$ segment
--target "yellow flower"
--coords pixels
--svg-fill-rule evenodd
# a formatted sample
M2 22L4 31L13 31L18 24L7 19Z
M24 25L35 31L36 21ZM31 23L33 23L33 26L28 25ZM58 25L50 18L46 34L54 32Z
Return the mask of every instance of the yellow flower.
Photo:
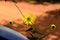
M24 16L23 20L26 25L32 25L33 24L35 20L35 16L29 13L26 13Z
M56 25L55 24L51 24L50 27L51 31L52 30L56 29Z
M16 23L12 21L10 21L9 24L13 24L12 25Z

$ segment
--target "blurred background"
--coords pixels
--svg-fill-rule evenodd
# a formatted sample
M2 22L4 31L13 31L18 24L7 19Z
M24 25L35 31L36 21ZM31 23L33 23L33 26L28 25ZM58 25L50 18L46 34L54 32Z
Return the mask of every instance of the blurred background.
M60 40L60 30L59 32L60 28L60 0L17 0L17 3L16 4L19 8L23 14L23 15L28 12L29 14L29 12L36 16L37 18L38 16L41 21L39 21L44 24L42 25L42 24L40 26L39 22L35 25L38 25L39 24L38 28L42 29L40 30L44 32L45 31L46 32L50 32L50 36L49 34L46 38L43 39L46 40ZM14 4L11 0L0 0L0 25L7 25L8 23L8 21L16 21L18 23L22 23L23 22L22 19L23 18L21 14ZM46 27L50 24L55 24L56 25L56 29L51 32L51 30L49 29L44 29L45 26L42 26L45 25L46 25ZM26 32L24 31L19 32L23 34L26 35ZM14 27L19 26L15 24ZM56 19L54 18L55 16L56 14ZM10 24L9 25L10 27ZM24 26L24 28L25 28L25 27Z

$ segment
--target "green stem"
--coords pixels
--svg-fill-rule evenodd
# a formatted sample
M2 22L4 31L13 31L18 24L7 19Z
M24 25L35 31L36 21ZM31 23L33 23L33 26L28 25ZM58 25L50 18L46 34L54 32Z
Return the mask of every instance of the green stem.
M50 34L48 33L43 35L42 34L41 38L38 38L41 40Z

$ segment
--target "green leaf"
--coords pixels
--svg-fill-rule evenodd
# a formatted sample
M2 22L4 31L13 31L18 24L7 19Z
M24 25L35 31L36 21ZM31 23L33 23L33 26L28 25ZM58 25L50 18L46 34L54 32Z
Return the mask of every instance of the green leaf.
M31 29L31 32L41 34L39 35L44 35L42 33L35 28L34 27L32 31Z
M44 35L42 33L35 28L31 28L33 27L29 28L29 29L25 31L31 31L33 33L39 33L37 34Z
M37 33L37 31L34 27L31 31L31 32L36 33Z
M25 31L31 31L33 28L32 27L27 30Z
M31 34L32 37L28 38L31 40L39 40L39 38L34 36Z
M42 38L38 38L41 40L50 34L48 33L49 34L45 34L40 37Z

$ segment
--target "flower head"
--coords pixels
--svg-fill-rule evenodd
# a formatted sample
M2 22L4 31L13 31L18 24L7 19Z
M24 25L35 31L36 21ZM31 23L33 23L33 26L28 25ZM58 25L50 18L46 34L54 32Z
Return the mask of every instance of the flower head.
M51 24L50 27L51 30L53 30L57 27L56 26L55 24Z
M35 20L35 16L29 13L26 13L24 16L23 20L25 24L30 25L32 25L33 24Z
M10 21L10 22L8 23L12 25L16 23L12 21Z

